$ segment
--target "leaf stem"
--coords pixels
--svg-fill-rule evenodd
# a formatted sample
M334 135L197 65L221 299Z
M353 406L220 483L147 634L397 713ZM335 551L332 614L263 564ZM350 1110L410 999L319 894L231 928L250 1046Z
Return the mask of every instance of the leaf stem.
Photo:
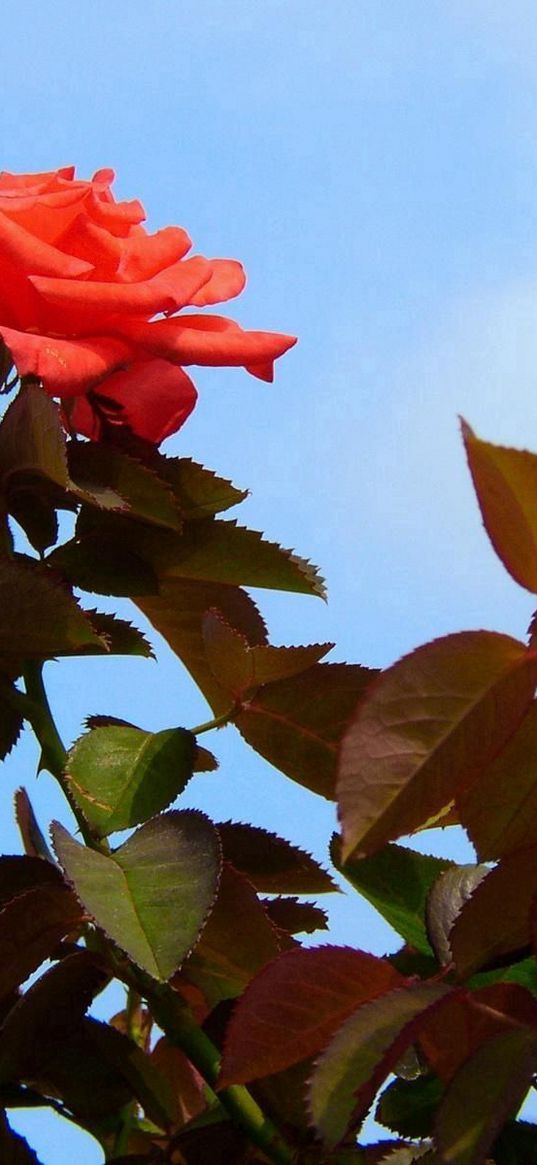
M195 736L205 733L224 726L231 722L236 712L236 708L232 707L230 710L210 720L190 729L191 734Z

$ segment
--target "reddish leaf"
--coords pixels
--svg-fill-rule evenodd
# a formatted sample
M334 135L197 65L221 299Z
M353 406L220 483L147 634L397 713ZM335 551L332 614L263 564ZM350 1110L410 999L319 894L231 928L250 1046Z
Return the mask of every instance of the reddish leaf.
M489 1150L506 1120L516 1112L528 1089L537 1064L537 1035L527 1030L520 1029L499 1034L479 1047L460 1069L448 1089L438 1111L436 1126L436 1141L443 1165L485 1165Z
M537 829L537 702L534 701L516 733L473 785L462 793L458 800L460 819L476 848L480 860L485 861L496 859L514 850L531 844L535 840Z
M250 646L244 635L234 629L217 610L209 610L203 618L203 635L208 662L216 679L224 689L228 690L233 701L241 701L248 692L269 683L302 673L319 661L334 645L329 643L298 647L277 647L270 645Z
M41 885L22 894L6 904L0 912L0 947L2 951L2 960L0 964L0 996L4 996L23 983L30 973L37 969L44 960L51 956L60 941L68 934L79 926L83 916L77 900L67 887L51 885Z
M469 464L485 527L496 552L511 575L520 585L533 592L537 592L537 456L528 452L490 444L477 438L469 426L463 420L462 429Z
M332 1148L339 1143L349 1128L361 1123L378 1089L401 1055L415 1040L419 1027L431 1008L441 1006L449 991L444 985L421 985L393 991L357 1009L338 1030L328 1047L320 1057L310 1083L309 1100L313 1120L326 1146Z
M253 888L245 877L226 863L223 870L218 896L197 945L182 969L181 975L200 989L211 1007L223 999L234 998L240 994L256 973L278 954L280 948L277 933Z
M272 683L259 691L241 710L235 721L244 739L271 764L302 785L329 799L334 797L336 759L339 742L357 701L371 681L372 671L358 665L332 664L316 664L300 675Z
M229 695L215 679L207 660L202 632L203 617L208 609L217 607L229 622L246 636L251 645L266 643L266 627L252 599L243 591L236 587L218 584L174 580L162 583L158 594L146 595L137 599L137 605L182 661L208 701L217 716L230 709Z
M32 856L5 855L0 857L0 908L17 896L37 887L44 886L63 887L65 883L59 868L48 861Z
M217 824L225 858L238 870L245 874L259 892L281 894L315 894L337 891L338 887L329 874L305 851L285 840L257 826L232 822Z
M313 903L300 901L295 897L278 897L271 900L264 900L264 906L269 917L276 927L292 935L304 933L313 933L318 930L329 930L329 925L327 913Z
M471 1056L480 1045L503 1031L522 1026L537 1027L537 1003L531 993L516 983L499 982L471 992L461 989L453 991L441 1008L431 1012L422 1025L419 1036L419 1044L434 1072L444 1083L448 1083L466 1060Z
M529 946L531 942L530 909L537 886L537 848L533 846L506 856L480 883L458 916L450 935L450 945L458 976L464 978L508 955L514 955Z
M152 1062L167 1082L171 1092L175 1109L174 1120L175 1126L182 1126L204 1111L207 1106L204 1080L182 1052L168 1041L165 1036L158 1040L150 1056Z
M226 1036L220 1086L244 1082L280 1071L314 1054L323 1048L340 1025L358 1006L401 985L405 981L386 961L351 948L326 946L313 949L298 948L284 953L267 966L249 985L234 1011Z
M405 657L380 676L361 700L344 738L340 755L338 793L343 831L343 861L356 851L358 857L370 854L390 840L410 833L447 805L454 796L461 793L493 759L516 730L532 700L537 676L537 654L529 653L523 644L506 636L488 632L466 632L433 641Z
M94 996L104 988L109 977L94 955L87 951L81 951L65 958L40 978L20 999L9 1013L3 1025L0 1049L0 1083L34 1077L48 1057L50 1051L83 1017Z
M165 1075L160 1072L158 1064L128 1037L108 1024L96 1023L90 1028L91 1040L99 1051L104 1061L122 1076L141 1105L147 1117L163 1129L170 1129L176 1119L176 1104L171 1085Z

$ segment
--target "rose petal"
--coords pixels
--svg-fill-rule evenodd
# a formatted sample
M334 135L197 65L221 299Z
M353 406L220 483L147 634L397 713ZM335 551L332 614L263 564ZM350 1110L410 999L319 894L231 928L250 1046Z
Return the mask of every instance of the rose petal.
M4 213L0 212L0 255L5 255L25 272L43 276L60 277L74 279L82 275L86 275L94 269L92 263L62 252L47 243L42 241L29 231L12 220Z
M32 375L41 380L49 395L67 397L79 395L119 368L127 364L132 351L131 347L120 340L105 336L93 336L82 339L70 340L18 331L0 324L0 333L11 353L19 375Z
M288 335L255 331L246 331L233 321L221 316L188 314L168 320L159 320L148 323L143 322L123 321L114 326L114 331L132 340L154 354L181 365L262 367L264 379L273 379L266 374L272 370L272 362L296 343L296 338ZM254 375L262 375L257 370Z
M71 311L78 308L82 313L81 317L86 324L97 316L108 317L112 314L128 314L152 316L158 312L172 312L190 303L193 295L209 280L211 273L210 262L199 256L179 262L143 282L115 284L96 281L72 281L41 276L29 276L31 283L46 302L59 307L66 307Z
M240 294L244 288L246 281L246 276L242 264L235 260L223 259L211 259L212 274L210 279L196 295L190 301L193 306L202 307L226 301Z
M190 250L192 243L186 231L178 227L167 227L149 236L142 226L133 229L123 244L118 274L121 280L128 283L147 279L177 263Z
M197 397L196 389L185 372L163 360L156 359L132 364L127 370L110 376L87 397L77 398L70 412L70 423L76 431L94 440L100 440L106 433L107 427L126 426L137 436L158 445L182 426L194 408Z

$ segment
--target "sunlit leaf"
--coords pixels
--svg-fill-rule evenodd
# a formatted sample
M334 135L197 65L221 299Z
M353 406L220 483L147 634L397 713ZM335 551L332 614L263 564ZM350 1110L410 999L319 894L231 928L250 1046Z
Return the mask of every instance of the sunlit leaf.
M218 836L210 821L198 811L171 811L148 822L108 857L76 842L58 822L52 827L55 849L68 877L85 909L97 923L134 962L157 980L168 980L190 951L197 939L215 898L220 870L220 856Z
M520 1029L499 1034L479 1047L460 1069L449 1086L439 1109L436 1124L436 1141L444 1165L484 1165L490 1148L506 1120L515 1114L528 1088L537 1063L537 1037L534 1031Z
M339 889L332 878L310 854L282 838L259 827L242 823L226 822L217 825L222 843L224 857L237 869L246 875L258 891L279 894L316 894L329 892Z
M523 643L493 632L465 632L434 640L403 658L378 678L359 704L343 740L339 766L338 795L343 831L343 861L355 850L358 857L370 854L389 841L413 831L472 783L478 773L488 765L513 734L532 701L537 675L537 654L529 653Z
M490 444L478 438L463 420L462 430L469 464L485 527L494 548L507 570L520 585L533 592L537 592L537 456L530 452Z
M196 751L195 738L187 731L181 728L152 733L133 727L114 727L98 727L80 738L70 752L67 764L67 776L73 796L94 832L100 837L141 823L167 807L184 788L192 774Z
M355 1127L364 1117L379 1087L393 1068L402 1052L414 1041L417 1028L416 1020L422 1019L429 1009L440 1005L450 990L441 984L413 986L391 992L357 1009L339 1029L319 1059L310 1083L309 1100L311 1113L317 1129L328 1148L337 1145L351 1125Z
M268 965L249 985L237 1005L227 1030L220 1084L241 1083L279 1071L320 1051L344 1020L360 1005L390 991L404 981L389 963L364 952L345 947L326 946L315 948L298 948L285 952Z
M339 743L358 698L363 694L374 673L358 665L320 663L297 676L269 684L243 706L235 722L245 740L270 763L300 784L329 799L334 797L336 760Z
M331 857L336 867L343 875L379 912L388 923L414 948L426 955L432 952L425 925L425 909L428 893L440 875L453 865L449 861L416 852L405 847L389 844L371 856L359 860L352 858L343 865L340 860L341 844L339 837L334 837L331 846Z

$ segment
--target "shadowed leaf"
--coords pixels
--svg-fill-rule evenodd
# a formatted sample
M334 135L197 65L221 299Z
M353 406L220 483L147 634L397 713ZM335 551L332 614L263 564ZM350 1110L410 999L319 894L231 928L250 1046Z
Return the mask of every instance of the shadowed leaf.
M154 658L153 649L143 634L127 620L120 619L109 613L98 612L97 610L86 610L84 613L103 642L103 646L99 653L98 649L85 650L85 654L94 654L103 653L141 656L145 658Z
M94 442L75 441L68 444L68 459L71 478L86 497L96 491L97 502L102 490L110 490L122 499L122 508L127 510L135 517L154 524L175 530L180 529L181 521L171 490L153 471L131 457L109 445L105 448Z
M453 959L450 942L452 928L462 909L484 877L490 872L488 866L466 865L464 866L454 866L444 871L435 883L428 896L426 907L426 921L427 931L431 945L441 966L445 966L451 963Z
M468 461L484 524L495 551L513 578L522 586L535 593L537 589L537 455L524 451L490 444L477 438L469 426L463 420L462 430Z
M311 1113L316 1127L327 1147L335 1147L350 1127L361 1123L378 1089L407 1047L414 1042L419 1023L430 1009L442 1003L449 991L445 986L437 984L413 986L391 992L357 1009L339 1029L326 1050L320 1055L310 1083L309 1100Z
M343 865L340 860L341 839L337 835L332 840L330 851L333 862L343 875L379 912L382 916L412 947L426 955L431 954L431 946L427 934L425 922L425 909L428 893L440 875L453 865L450 861L419 853L395 844L389 844L371 856L359 860L352 858Z
M358 856L366 856L391 840L415 830L470 785L515 732L532 701L537 675L537 656L528 652L524 644L506 636L490 632L465 632L434 640L402 659L376 679L360 703L343 740L339 764L338 797L343 830L343 861L356 850Z
M57 866L39 857L12 855L1 855L0 860L0 908L17 896L37 887L42 886L62 887L65 883L60 871Z
M376 1119L391 1130L405 1137L414 1138L422 1138L431 1136L436 1109L442 1093L442 1084L435 1076L422 1077L411 1081L400 1079L393 1081L381 1095L375 1114Z
M205 1082L184 1054L164 1037L160 1037L150 1055L151 1061L166 1080L172 1097L174 1125L180 1126L185 1124L205 1110L207 1103L205 1095Z
M16 687L0 674L0 761L5 759L18 740L23 724L23 717L16 704L18 693Z
M80 738L70 752L67 764L67 776L73 796L94 832L101 837L145 821L168 806L184 788L192 774L196 751L195 738L187 731L181 728L152 733L133 727L97 727Z
M168 1129L173 1125L176 1113L176 1105L171 1086L166 1077L161 1073L155 1060L149 1056L129 1038L108 1024L94 1023L89 1030L92 1041L105 1061L120 1075L125 1079L133 1094L142 1106L147 1117L161 1128Z
M316 1053L324 1046L344 1020L361 1004L387 992L405 981L386 961L360 951L344 947L326 946L313 949L299 948L285 952L268 965L249 985L236 1007L227 1030L220 1083L221 1088L232 1083L241 1083L282 1070Z
M295 897L278 897L270 900L264 900L264 906L269 917L276 927L292 935L304 933L313 933L318 930L328 930L329 926L327 913L313 903L300 901Z
M336 891L338 887L329 874L305 851L272 833L253 825L231 822L217 824L225 858L238 870L245 874L258 891L266 893L285 894L316 894Z
M531 924L530 913L533 898L537 889L537 847L533 846L508 855L482 879L456 920L450 934L450 945L458 976L465 978L490 964L511 954L516 954L531 945Z
M433 1071L445 1083L449 1083L456 1073L480 1045L504 1031L522 1027L537 1028L537 1002L531 993L515 983L497 982L470 992L464 988L454 989L440 1010L431 1012L422 1024L419 1036L419 1045Z
M27 891L6 904L0 912L0 947L2 951L2 959L0 965L0 996L5 996L22 984L29 975L38 968L43 961L51 956L60 941L79 926L83 917L79 903L67 887L52 885L41 885Z
M360 665L328 664L320 663L297 676L272 683L259 691L241 710L235 721L243 738L270 763L300 784L329 799L334 797L336 759L339 742L358 699L364 692L374 673Z
M223 868L218 895L197 946L182 968L181 974L201 990L211 1008L224 999L234 998L239 995L257 972L279 953L280 947L277 932L251 885L245 877L226 864Z
M135 597L158 592L158 580L152 568L133 550L127 550L109 535L91 535L80 541L73 539L54 550L47 558L47 562L62 573L73 585L89 592L120 597Z
M15 793L14 801L16 819L25 852L29 856L53 862L52 856L37 820L27 792L24 788L19 788Z
M86 911L94 918L97 925L139 966L157 980L168 980L190 951L198 937L215 898L220 870L219 837L209 820L197 811L171 811L148 822L108 857L79 844L56 822L53 827L54 846L65 871Z
M528 1088L537 1063L537 1038L535 1032L521 1029L500 1034L480 1046L459 1070L448 1088L438 1111L436 1126L436 1142L444 1165L484 1165L490 1148L505 1121L515 1114Z
M222 687L229 691L232 701L239 701L251 690L280 679L285 679L304 672L323 657L332 648L333 644L317 644L301 647L277 647L270 645L250 646L246 638L226 621L218 610L209 610L203 618L203 636L208 662L216 679Z
M185 519L197 519L216 514L240 503L247 497L248 491L238 489L229 481L218 476L212 471L187 458L168 458L159 453L154 462L154 468L160 478L167 482Z
M55 579L46 567L31 560L20 557L15 560L0 558L0 655L30 659L42 659L88 647L106 647L75 600Z
M467 830L481 860L494 860L514 850L532 844L537 834L537 703L533 702L519 728L504 748L473 784L458 797L458 806L461 822Z
M537 1165L537 1130L535 1125L521 1121L508 1121L494 1144L492 1149L495 1165Z
M217 682L207 660L202 632L203 617L208 609L217 607L222 612L225 618L245 636L252 645L265 643L267 638L265 625L253 600L239 588L225 585L185 581L169 581L162 584L158 595L148 595L136 599L137 605L187 668L216 715L226 712L230 707L229 693Z

